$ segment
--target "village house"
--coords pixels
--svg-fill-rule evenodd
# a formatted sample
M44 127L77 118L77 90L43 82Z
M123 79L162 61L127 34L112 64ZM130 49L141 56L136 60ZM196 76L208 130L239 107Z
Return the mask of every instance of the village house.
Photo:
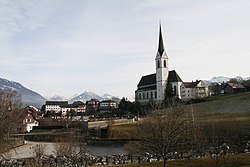
M119 107L118 106L117 102L116 102L112 100L104 100L100 102L100 106L99 109L100 113L105 113L110 112L108 113L113 112L111 111L115 109Z
M67 110L68 101L46 101L45 104L45 113L49 112L47 111L52 111L56 113L65 112L65 110ZM64 108L63 110L62 112L62 108Z
M41 114L37 113L33 110L28 107L27 107L22 109L18 109L14 111L13 110L14 126L14 131L19 132L28 132L32 131L34 126L38 126L40 124L34 115L39 115Z
M97 99L92 99L86 102L86 110L88 115L96 115L98 110L99 110L99 105L100 101Z
M187 101L193 99L201 99L205 98L209 96L209 90L207 85L202 80L198 80L194 82L183 82L181 86L181 100L183 101Z
M92 99L88 101L87 100L85 105L82 101L75 101L74 103L70 104L68 104L68 101L46 101L44 107L43 106L45 114L46 115L48 115L48 113L52 114L55 117L74 116L94 115L97 115L97 113L109 112L118 107L118 103L112 100L104 100L100 102L100 101L96 99Z
M75 101L74 103L70 104L70 109L76 112L77 113L85 113L86 111L86 105L81 101Z
M71 112L80 113L85 113L86 111L86 106L83 102L79 101L77 101L71 104L68 104L68 101L46 101L45 104L45 113L50 112L52 112L60 116L65 116Z
M244 86L238 83L226 83L222 89L222 93L229 94L244 92L248 91L247 90Z

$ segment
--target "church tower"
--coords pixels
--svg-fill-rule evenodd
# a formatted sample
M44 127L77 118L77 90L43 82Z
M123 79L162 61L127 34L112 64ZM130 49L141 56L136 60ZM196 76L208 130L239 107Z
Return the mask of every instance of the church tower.
M165 49L164 48L163 39L161 29L161 25L160 23L159 34L159 44L158 49L155 60L156 66L156 79L157 97L157 101L161 102L160 101L164 100L165 90L168 77L169 70L168 67L168 57Z

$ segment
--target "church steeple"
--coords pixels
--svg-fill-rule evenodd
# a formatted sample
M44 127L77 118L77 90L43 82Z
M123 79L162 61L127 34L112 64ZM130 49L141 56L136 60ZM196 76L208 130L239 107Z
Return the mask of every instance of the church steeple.
M160 53L161 57L165 49L164 48L163 39L161 29L161 24L160 22L159 36L159 41L158 52Z
M157 90L157 100L160 101L164 100L165 95L165 90L168 77L168 57L165 49L164 48L162 32L161 28L161 24L160 23L159 34L159 44L155 60L156 66L156 80L157 86L156 84Z

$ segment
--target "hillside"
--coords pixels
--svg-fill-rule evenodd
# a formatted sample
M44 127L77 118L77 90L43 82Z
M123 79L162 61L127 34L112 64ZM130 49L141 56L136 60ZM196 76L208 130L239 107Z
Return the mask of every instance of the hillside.
M213 114L250 114L250 92L246 92L248 93L243 93L231 95L226 95L214 96L210 97L204 102L193 104L193 108L195 112L199 115L199 114L203 115L202 114L208 115L207 114L215 115Z
M32 105L40 108L45 101L45 98L36 92L29 89L25 87L21 84L17 82L7 80L7 79L0 78L0 89L10 89L15 90L20 94L22 95L22 102L23 106Z

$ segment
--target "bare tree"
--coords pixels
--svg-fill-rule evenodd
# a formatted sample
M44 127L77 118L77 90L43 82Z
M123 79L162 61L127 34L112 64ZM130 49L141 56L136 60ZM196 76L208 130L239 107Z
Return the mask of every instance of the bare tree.
M55 155L58 157L64 157L66 158L74 164L72 165L80 166L84 160L85 162L86 160L88 155L86 147L86 144L78 138L74 132L73 131L71 137L64 142L60 143L57 144L56 147Z
M36 144L35 146L31 146L30 149L34 157L39 159L43 156L44 156L46 145L44 144Z
M32 154L34 159L34 164L32 165L37 166L43 166L41 165L43 160L42 159L42 158L45 154L44 155L46 146L45 144L37 144L35 145L30 147L30 150Z
M143 122L138 125L138 132L139 140L137 144L140 150L144 152L147 152L158 157L162 158L164 161L164 167L166 167L167 160L172 157L173 153L179 152L180 151L187 150L191 142L192 138L193 130L192 131L193 126L192 115L190 111L186 109L183 105L177 104L179 105L171 106L169 108L157 111L152 115L143 120Z
M111 138L112 138L113 134L113 127L115 123L116 122L112 119L107 121L108 137Z
M20 108L21 104L21 97L16 91L9 89L0 89L0 155L5 152L9 149L11 148L13 143L11 142L10 141L9 135L11 131L14 124L14 118L12 115L12 111L18 108Z

